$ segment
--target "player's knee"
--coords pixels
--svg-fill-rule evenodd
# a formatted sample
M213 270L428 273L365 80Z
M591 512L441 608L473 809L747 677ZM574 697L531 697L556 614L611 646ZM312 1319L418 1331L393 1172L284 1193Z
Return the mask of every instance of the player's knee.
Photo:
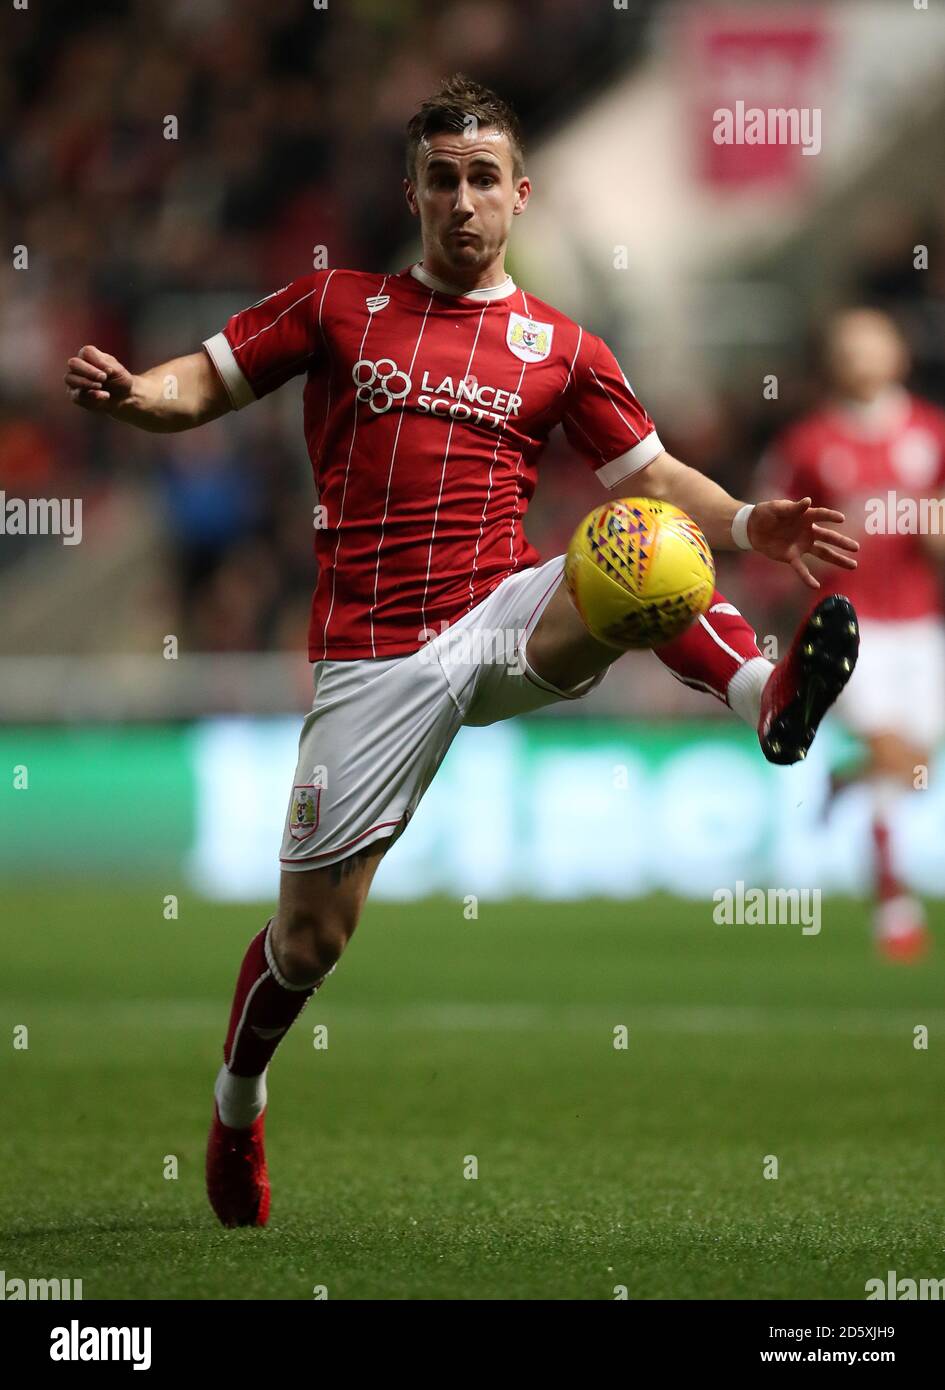
M323 977L337 963L354 929L355 923L348 920L343 912L323 909L317 910L294 907L287 910L281 909L273 924L271 940L278 967L287 980L293 984L312 982Z

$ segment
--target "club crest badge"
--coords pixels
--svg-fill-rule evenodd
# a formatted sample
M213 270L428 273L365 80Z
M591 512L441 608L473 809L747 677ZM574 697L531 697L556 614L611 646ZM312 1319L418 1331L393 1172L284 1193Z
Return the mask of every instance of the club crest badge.
M553 325L536 321L511 311L507 331L507 346L516 357L525 362L536 362L546 359L550 352L553 334Z
M304 840L316 830L319 822L319 809L321 786L295 785L290 815L289 832L293 840Z

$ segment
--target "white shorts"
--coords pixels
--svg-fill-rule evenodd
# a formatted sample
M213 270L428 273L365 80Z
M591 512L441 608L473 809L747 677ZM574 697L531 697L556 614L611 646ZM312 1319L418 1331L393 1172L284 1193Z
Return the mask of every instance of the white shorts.
M461 725L486 725L566 699L580 698L600 682L605 672L565 691L539 678L525 660L526 641L562 578L564 557L560 556L507 578L475 608L415 653L387 659L319 660L313 664L314 702L301 731L298 761L280 855L281 868L293 871L328 866L380 839L402 834Z
M861 643L857 664L849 683L837 701L836 712L852 731L864 736L892 731L923 748L933 748L945 729L945 621L935 616L901 622L866 620L860 622Z

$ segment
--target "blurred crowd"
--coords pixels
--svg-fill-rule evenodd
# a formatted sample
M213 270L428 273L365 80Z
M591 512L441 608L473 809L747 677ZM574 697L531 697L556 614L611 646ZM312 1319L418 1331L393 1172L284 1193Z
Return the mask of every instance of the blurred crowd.
M312 266L313 244L323 245L331 265L389 268L415 235L401 192L405 119L442 77L463 66L511 95L528 129L537 135L559 120L639 42L638 27L624 26L624 45L601 41L609 18L601 9L561 0L333 0L324 6L254 0L98 0L89 6L29 7L6 16L9 51L0 84L0 116L9 138L0 147L0 221L18 259L0 270L0 449L3 485L11 495L82 495L88 512L125 479L145 480L162 515L169 559L168 619L193 647L239 649L298 643L313 576L311 481L297 411L263 408L190 435L157 438L108 428L70 408L61 385L64 360L85 342L97 343L134 368L186 352L239 308ZM14 563L29 542L0 548ZM522 61L540 40L543 62Z
M332 0L325 6L264 0L99 0L91 6L30 7L7 15L8 57L0 83L0 113L7 140L0 147L0 219L16 260L0 269L0 485L14 495L82 495L87 512L133 475L158 514L166 555L168 627L205 651L301 647L313 577L311 478L302 440L297 384L241 416L186 435L152 436L109 428L70 407L60 384L66 357L93 341L135 368L188 351L235 310L306 270L315 243L326 246L330 264L397 270L414 252L415 229L402 200L403 128L408 115L443 75L460 68L497 87L515 103L531 140L539 140L634 56L644 26L627 23L617 44L606 8L558 0ZM918 389L941 398L945 315L945 214L917 226L891 209L853 254L843 296L884 304L903 318L915 351ZM742 492L769 436L814 392L815 373L796 371L777 411L720 392L680 430L661 417L660 434L671 451ZM579 516L602 499L596 482L558 440L550 447L528 530L544 557L563 549ZM911 267L915 242L930 244L930 270L918 275ZM646 400L646 364L631 357L624 365ZM536 294L553 300L553 286L534 285Z

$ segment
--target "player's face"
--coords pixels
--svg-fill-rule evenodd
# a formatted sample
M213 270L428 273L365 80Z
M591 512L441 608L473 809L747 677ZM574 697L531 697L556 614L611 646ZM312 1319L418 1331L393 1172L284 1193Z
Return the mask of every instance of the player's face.
M424 257L431 267L440 266L447 279L450 272L464 280L488 267L502 257L510 233L513 217L523 211L531 188L527 177L514 178L512 152L505 134L489 128L480 128L472 137L462 133L440 133L421 143L417 156L417 180L405 182L405 192L410 209L420 218Z
M834 385L841 394L856 400L869 401L890 385L902 380L907 370L907 357L903 343L894 325L882 314L866 311L848 314L837 321L831 333L828 346L828 362Z

